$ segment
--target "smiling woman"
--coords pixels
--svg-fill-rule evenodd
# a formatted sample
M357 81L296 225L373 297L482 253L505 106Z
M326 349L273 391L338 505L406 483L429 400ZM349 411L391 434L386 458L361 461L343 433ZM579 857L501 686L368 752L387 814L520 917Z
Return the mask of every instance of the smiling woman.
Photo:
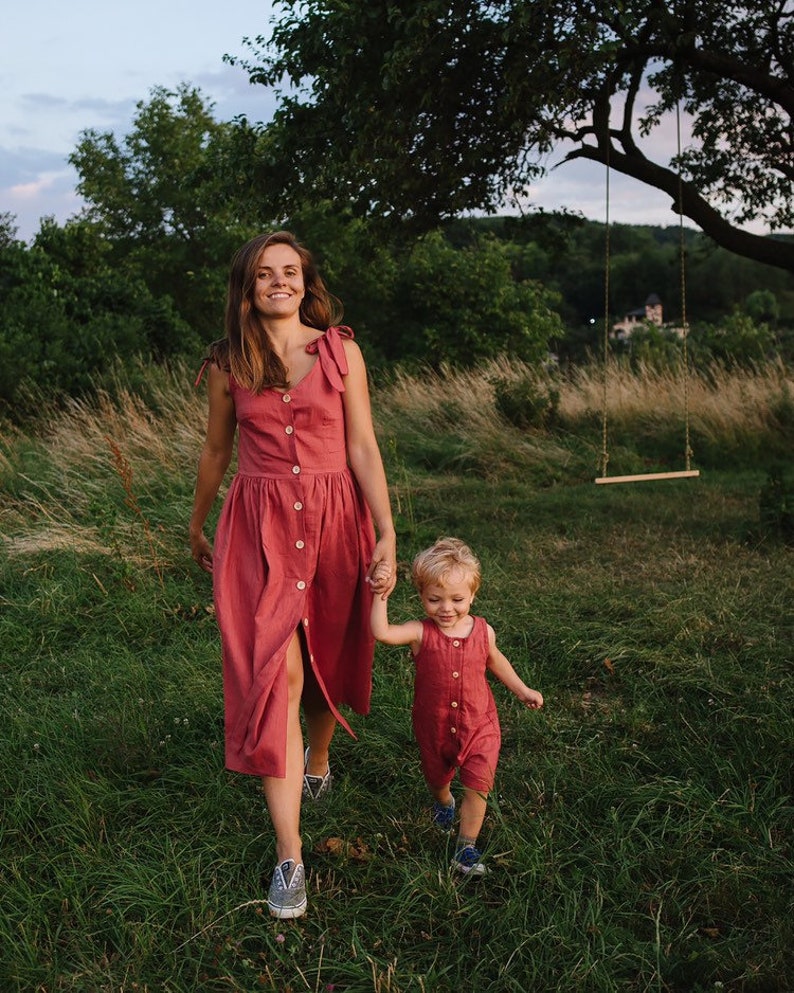
M353 734L339 707L347 705L360 714L369 711L374 643L368 624L371 596L390 592L396 580L396 546L386 480L372 422L365 366L351 329L333 326L341 317L341 303L327 291L309 252L286 231L254 238L238 251L232 263L226 312L226 339L213 345L209 359L209 420L199 465L190 533L192 556L212 576L223 657L227 768L259 777L276 834L276 863L268 899L271 914L284 919L303 915L307 901L300 832L301 798L314 803L331 789L329 749L337 721ZM219 520L213 550L202 530L228 466L239 425L238 471L229 488ZM300 708L305 714L308 746L304 752Z
M254 305L261 319L280 318L298 313L305 296L305 289L300 255L293 247L287 244L274 243L269 245L262 253L256 275L254 294Z

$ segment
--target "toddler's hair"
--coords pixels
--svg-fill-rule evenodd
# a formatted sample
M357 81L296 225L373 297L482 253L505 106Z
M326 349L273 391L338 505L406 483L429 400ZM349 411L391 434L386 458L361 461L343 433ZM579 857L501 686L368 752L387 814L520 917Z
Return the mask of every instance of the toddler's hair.
M420 593L427 585L443 585L450 574L456 571L462 571L468 577L472 594L479 590L481 579L481 567L478 559L464 542L454 537L441 537L433 545L419 553L415 558L412 565L412 581Z

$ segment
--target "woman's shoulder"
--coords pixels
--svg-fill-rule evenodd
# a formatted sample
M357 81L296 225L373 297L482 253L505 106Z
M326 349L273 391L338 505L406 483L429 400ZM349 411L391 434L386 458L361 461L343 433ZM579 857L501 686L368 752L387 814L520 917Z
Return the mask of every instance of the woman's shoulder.
M213 342L207 347L207 352L203 361L215 365L222 370L226 372L230 372L230 352L228 339L224 338Z
M315 354L323 348L332 350L346 347L349 343L353 342L355 336L353 331L350 327L343 325L331 326L320 333L315 335L306 345L306 351L311 354Z
M202 360L194 385L194 386L199 387L205 372L209 368L216 367L222 372L228 375L230 371L229 348L227 339L221 339L210 344L205 355Z
M330 382L340 392L345 392L344 378L348 376L351 366L356 366L360 361L360 350L353 340L354 336L352 329L346 326L332 326L312 340L306 347L306 352L319 355L322 366Z

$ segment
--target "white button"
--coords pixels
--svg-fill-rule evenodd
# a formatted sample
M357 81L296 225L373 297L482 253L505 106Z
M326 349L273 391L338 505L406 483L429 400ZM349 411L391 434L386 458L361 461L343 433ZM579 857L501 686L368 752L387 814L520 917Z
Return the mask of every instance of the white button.
M458 640L453 640L453 646L455 647L459 647L460 645L460 641Z
M308 618L304 618L303 621L304 626L308 626L309 624L309 620Z
M294 429L292 425L289 425L285 427L285 432L287 435L291 435L293 433Z
M450 731L452 734L456 734L457 729L455 728L457 727L452 727L451 726Z
M301 501L297 501L293 504L293 508L297 511L299 511L303 509L303 505Z
M302 540L297 540L295 543L295 547L298 549L303 549L305 546L305 542Z
M282 399L284 403L287 403L291 402L291 398L290 394L287 393L283 395Z
M452 701L451 704L451 706L453 709L458 707L458 703L456 701Z
M459 672L457 671L453 671L452 676L452 677L456 679L459 678Z
M292 467L292 473L298 475L301 471L301 469L299 465L296 465Z
M306 582L301 580L296 583L296 585L297 589L302 590L306 588Z

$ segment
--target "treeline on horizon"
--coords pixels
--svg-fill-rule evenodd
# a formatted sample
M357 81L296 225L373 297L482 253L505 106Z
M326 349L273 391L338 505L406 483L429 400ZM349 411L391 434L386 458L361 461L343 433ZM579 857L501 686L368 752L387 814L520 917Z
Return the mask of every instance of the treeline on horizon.
M586 363L600 352L604 321L604 292L607 269L605 226L568 213L457 219L421 236L396 240L326 204L276 227L289 227L314 251L329 286L345 303L345 322L353 326L374 373L399 365L469 366L504 353L526 362L546 362L551 352L562 365ZM41 397L76 396L93 390L117 361L183 359L197 366L209 342L223 335L223 310L228 264L235 247L259 230L251 225L229 227L213 250L194 237L191 245L176 229L158 237L112 238L106 226L81 217L61 226L46 218L29 246L16 239L12 216L0 217L0 414L19 421L33 414ZM683 253L686 314L690 328L690 356L694 364L752 364L776 357L794 359L794 280L791 274L727 253L701 234L685 228ZM641 307L652 292L662 299L665 322L681 323L682 260L680 227L612 224L609 231L610 323ZM633 335L630 360L673 361L680 350L673 335L649 326Z

